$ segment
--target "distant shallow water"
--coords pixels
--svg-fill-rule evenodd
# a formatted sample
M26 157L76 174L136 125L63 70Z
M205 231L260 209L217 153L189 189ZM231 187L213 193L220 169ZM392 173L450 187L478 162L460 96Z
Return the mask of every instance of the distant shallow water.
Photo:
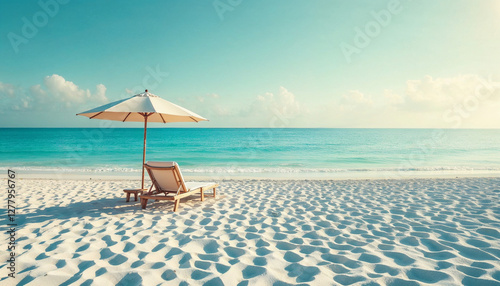
M288 177L299 177L344 178L422 176L441 174L448 176L459 175L500 175L500 130L381 129L248 129L224 128L210 129L188 128L150 128L148 132L147 161L177 161L187 176ZM16 168L27 173L73 173L137 175L140 171L142 158L143 128L111 128L107 129L91 128L51 128L45 129L13 128L0 130L0 169Z

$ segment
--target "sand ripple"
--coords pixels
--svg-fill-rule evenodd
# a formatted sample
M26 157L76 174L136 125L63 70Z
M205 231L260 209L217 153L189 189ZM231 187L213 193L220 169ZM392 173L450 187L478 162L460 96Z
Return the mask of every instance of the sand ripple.
M171 212L172 204L168 202L152 202L144 212L136 202L126 203L121 190L134 183L126 181L73 181L23 180L18 183L20 213L17 217L21 228L18 232L18 274L16 280L0 278L0 284L39 285L341 285L500 285L500 179L472 178L468 179L443 179L348 181L275 181L257 180L223 181L217 199L208 197L203 203L197 198L186 199L178 213ZM6 263L0 262L1 272L6 273ZM1 252L0 261L6 261L6 252Z

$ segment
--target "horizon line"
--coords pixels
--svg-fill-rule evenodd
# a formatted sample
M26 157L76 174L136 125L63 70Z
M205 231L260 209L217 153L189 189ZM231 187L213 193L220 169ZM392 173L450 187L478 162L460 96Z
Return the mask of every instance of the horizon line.
M175 129L417 129L440 130L500 130L500 128L488 127L457 128L447 127L449 128L429 127L165 127L149 127L148 125L148 129L162 129L166 128ZM144 129L144 127L118 127L113 127L0 127L0 129L107 129L111 128L120 129Z

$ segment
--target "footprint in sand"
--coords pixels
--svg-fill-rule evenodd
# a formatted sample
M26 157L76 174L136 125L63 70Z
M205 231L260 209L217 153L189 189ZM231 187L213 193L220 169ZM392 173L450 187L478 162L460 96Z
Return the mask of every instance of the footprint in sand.
M304 240L301 238L297 237L293 239L289 242L300 245L304 244ZM269 245L268 243L267 245Z
M303 266L297 263L293 263L286 267L285 270L288 271L288 276L293 277L297 277L296 281L300 283L305 282L310 282L314 280L316 275L320 273L320 271L318 267L310 266L311 267Z
M361 263L357 261L353 260L350 259L342 255L338 255L330 254L326 253L328 254L324 254L320 257L325 260L330 262L335 263L341 264L347 267L352 269L359 268L361 265Z
M287 251L284 256L284 258L287 262L294 263L298 262L304 259L303 258L303 257L293 252L289 251Z
M172 258L173 256L178 255L183 253L183 251L181 249L177 248L172 248L165 256L166 259L168 260Z
M151 269L159 269L165 266L166 264L162 262L156 262L158 263L154 263L151 267Z
M490 247L491 245L490 243L476 239L470 239L466 240L467 245L468 244L479 248L483 248Z
M414 238L416 237L406 237L400 240L400 244L401 243L405 245L412 246L418 246L419 244L418 239Z
M191 262L192 257L190 253L186 253L179 261L179 268L191 268Z
M135 262L131 264L131 268L135 268L140 267L140 266L146 264L142 261L135 261Z
M220 256L219 255L205 254L198 254L198 257L202 260L217 262L218 262Z
M394 245L385 244L381 243L383 244L379 244L377 247L381 250L384 250L389 251L387 250L392 250L394 249Z
M133 243L127 242L123 250L123 252L128 252L134 249L135 247L135 245Z
M101 261L102 259L106 259L116 254L109 249L110 248L106 248L102 250L101 249L100 256Z
M170 281L176 278L177 277L176 273L172 270L169 269L162 273L161 278L165 280L166 281ZM139 285L141 284L136 284Z
M474 286L478 285L485 286L499 286L500 284L500 282L498 282L496 281L483 279L470 277L466 275L462 281L462 285L469 286Z
M342 244L336 244L332 242L328 242L327 244L331 249L338 250L349 251L353 249L354 249L354 247L350 245Z
M44 253L42 253L38 255L35 259L36 260L40 260L48 258L48 256Z
M80 271L80 273L84 272L87 269L96 264L94 261L85 261L81 262L78 266L78 267Z
M267 259L264 257L256 257L255 259L254 257L253 263L254 265L259 266L263 266L267 265Z
M282 233L276 233L273 237L274 240L282 240L287 238L287 235Z
M471 267L460 265L455 267L457 268L456 269L465 274L469 276L476 277L476 278L486 274L486 271L482 269L478 268Z
M424 257L432 259L441 261L442 260L447 260L456 257L456 255L447 251L437 252L430 252L422 251L422 252L424 255Z
M19 282L17 285L25 285L29 283L35 279L35 278L29 275L28 275L20 281Z
M58 245L62 243L63 241L61 240L59 241L57 241L49 245L45 250L47 252L49 252L56 249Z
M114 241L113 241L109 235L107 235L103 237L102 240L105 241L105 242L107 245L109 247L114 245L118 243Z
M413 264L415 261L416 260L409 257L405 254L397 252L383 252L384 255L394 260L395 263L401 266L407 266Z
M224 250L227 254L229 256L233 258L236 258L242 256L245 252L245 251L239 248L232 247L228 246L229 247L225 247Z
M119 286L134 285L142 285L143 283L142 277L137 273L130 273L126 275L115 285Z
M498 230L489 228L480 228L476 230L478 231L477 232L481 234L495 238L500 239L500 232Z
M448 250L452 249L451 248L443 245L431 239L420 239L420 241L429 251L434 252Z
M363 253L359 258L358 260L370 263L377 263L381 262L381 259L377 256L369 254Z
M386 285L389 286L417 286L421 285L419 283L415 281L411 281L405 280L398 278L394 278L396 279L392 279L388 280Z
M270 252L271 254L271 251L264 247L259 247L261 248L256 249L256 254L260 256L264 256L269 254Z
M250 265L251 266L247 266L242 272L244 280L245 279L250 279L260 275L262 275L266 273L266 268L258 266L254 266Z
M338 275L333 278L335 281L343 285L349 285L363 281L367 280L366 279L365 277L361 276L350 276L342 274L340 275Z
M19 272L18 274L23 274L21 273L29 272L37 268L36 266L32 266L30 267L29 267ZM65 265L66 265L65 261L64 264ZM60 261L62 261L61 259Z
M201 280L210 275L212 273L200 270L194 270L191 274L191 278L195 280Z
M211 222L213 220L209 218L205 218L199 222L199 224L205 226Z
M219 277L216 277L212 279L203 284L203 286L223 286L225 285Z
M127 261L128 259L128 258L120 254L118 254L110 260L109 263L110 264L115 266L120 265Z
M224 264L217 263L216 266L216 270L221 274L223 274L227 272L230 268L230 266L222 265Z
M87 243L83 245L82 246L75 250L75 252L82 252L86 250L91 246L89 245L91 244Z
M205 253L217 253L218 251L219 245L216 240L209 240L203 247L203 251L204 249Z
M398 269L394 268L391 267L383 264L376 264L374 270L375 272L380 274L383 273L387 273L392 276L396 276L400 272Z
M150 236L148 235L145 236L137 243L142 244L146 243Z
M276 248L280 250L292 250L296 248L297 246L293 244L286 242L279 242L276 244Z
M481 262L474 262L470 265L473 267L475 267L485 269L489 269L494 268L494 265L490 264L491 263ZM496 279L499 280L500 282L500 279Z
M334 272L338 274L340 274L349 273L351 270L344 267L344 266L337 264L331 264L327 266Z
M67 265L66 261L64 260L60 260L56 263L56 267L58 268L62 268Z
M406 273L408 277L409 278L413 280L418 280L419 282L426 283L436 283L442 281L442 280L451 279L451 278L448 274L441 272L437 271L427 270L416 268L412 268Z
M167 246L163 243L160 243L156 245L152 250L152 252L156 252L166 247Z
M438 262L437 263L437 267L436 265L435 270L442 270L447 269L453 266L454 266L456 265L449 262L444 261L440 261Z
M467 247L462 245L456 244L450 242L446 242L446 246L447 245L453 248L458 251L460 255L466 258L476 260L494 260L492 261L498 260L497 258L483 251L476 248Z

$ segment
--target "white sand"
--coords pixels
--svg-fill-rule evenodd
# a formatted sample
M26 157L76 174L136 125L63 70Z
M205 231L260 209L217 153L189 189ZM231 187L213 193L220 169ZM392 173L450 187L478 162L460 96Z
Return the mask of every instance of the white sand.
M202 203L197 196L181 203L180 212L172 213L172 202L153 202L143 212L137 202L126 203L121 189L133 186L138 183L129 181L107 181L17 180L18 221L21 225L18 231L17 273L15 279L7 278L5 245L0 253L0 285L203 285L274 285L303 284L314 285L461 285L500 285L500 178L470 178L466 179L430 179L351 181L281 181L261 180L223 181L217 199L209 197Z

